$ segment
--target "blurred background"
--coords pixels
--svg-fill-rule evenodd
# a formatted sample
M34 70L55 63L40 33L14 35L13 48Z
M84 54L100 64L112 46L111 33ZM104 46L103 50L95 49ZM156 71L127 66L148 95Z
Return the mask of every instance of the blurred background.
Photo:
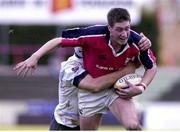
M12 68L17 63L26 59L43 44L50 39L61 35L63 29L76 27L82 27L97 24L106 24L106 15L109 9L113 7L122 7L128 9L132 18L132 29L139 33L142 32L152 41L152 49L157 59L158 69L156 77L146 91L140 96L136 98L137 110L138 110L141 123L146 130L180 130L180 114L179 116L180 108L180 44L180 0L0 0L0 130L18 130L22 129L29 130L48 130L48 126L53 114L54 109L58 101L58 72L60 68L60 62L67 59L73 52L73 48L59 49L53 51L42 58L39 63L39 66L33 77L17 77ZM119 127L118 123L110 113L109 113L103 117L101 130L108 129L112 130ZM142 69L140 68L138 72L142 72Z

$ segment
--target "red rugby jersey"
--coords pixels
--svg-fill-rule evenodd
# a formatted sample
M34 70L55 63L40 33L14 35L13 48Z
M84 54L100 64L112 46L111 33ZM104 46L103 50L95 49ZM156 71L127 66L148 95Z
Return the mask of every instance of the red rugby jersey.
M67 39L64 38L61 45L62 47L71 46L75 47L77 46L81 46L83 49L83 55L84 67L88 73L89 72L93 77L96 77L104 75L120 69L124 67L130 60L134 61L134 59L138 57L139 53L139 49L138 48L135 44L130 44L132 45L127 44L121 52L117 54L115 54L109 45L108 43L107 45L106 36L103 34L99 35L92 35L84 36L74 39L69 38Z

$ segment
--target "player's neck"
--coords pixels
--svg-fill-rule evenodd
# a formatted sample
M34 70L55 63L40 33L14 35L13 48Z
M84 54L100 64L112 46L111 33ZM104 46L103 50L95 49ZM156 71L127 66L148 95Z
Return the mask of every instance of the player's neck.
M116 52L117 52L121 49L122 45L121 45L116 42L112 42L111 40L111 45L115 51Z

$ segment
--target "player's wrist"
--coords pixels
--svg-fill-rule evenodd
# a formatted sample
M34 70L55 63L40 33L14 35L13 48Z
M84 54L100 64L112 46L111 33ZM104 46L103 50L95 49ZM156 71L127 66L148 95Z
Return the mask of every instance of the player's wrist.
M33 56L32 57L38 61L40 59L40 55L36 53L35 53L31 55Z
M142 83L137 84L138 88L142 91L141 92L145 91L145 90L147 86L145 83L141 82Z
M145 90L143 86L142 86L138 86L138 88L141 92L142 94Z

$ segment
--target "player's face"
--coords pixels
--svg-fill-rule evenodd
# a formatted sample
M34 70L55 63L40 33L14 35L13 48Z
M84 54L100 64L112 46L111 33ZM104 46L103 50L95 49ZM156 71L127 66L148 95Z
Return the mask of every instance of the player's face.
M110 36L112 43L116 43L120 45L123 45L127 43L130 33L130 22L128 21L124 21L122 22L118 22L113 25L115 26L110 27L112 26L109 26Z

